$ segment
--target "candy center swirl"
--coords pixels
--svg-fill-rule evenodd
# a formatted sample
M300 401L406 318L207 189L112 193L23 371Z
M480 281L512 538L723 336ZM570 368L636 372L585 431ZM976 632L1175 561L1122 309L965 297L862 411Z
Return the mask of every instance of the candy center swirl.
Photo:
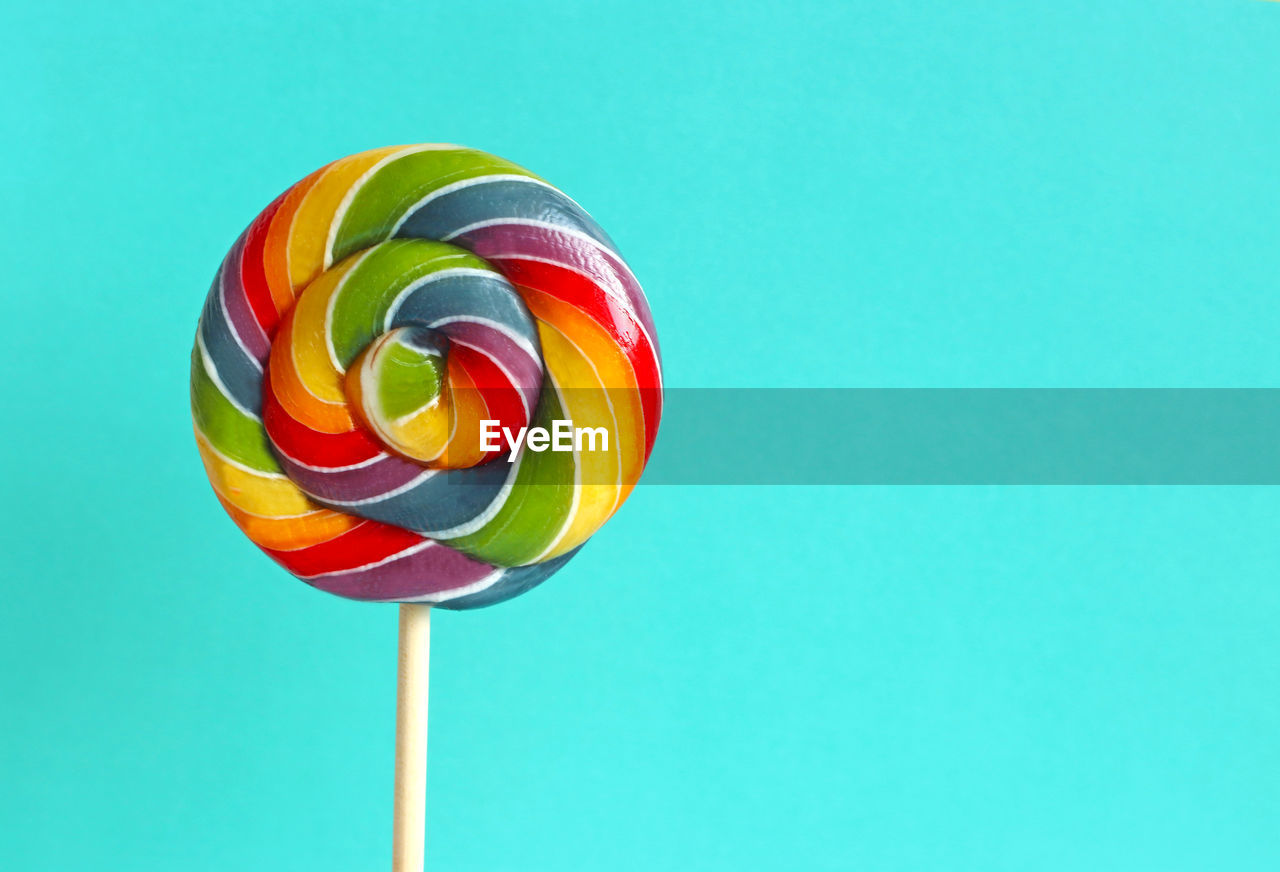
M478 256L448 244L408 238L375 245L326 270L302 291L272 350L271 372L277 396L291 418L323 433L346 433L361 423L389 452L432 469L467 468L492 459L499 452L481 450L481 421L496 421L513 430L527 426L538 400L544 375L538 331L518 292L502 274ZM337 495L302 485L314 499L325 501ZM288 456L288 437L283 432L275 450Z

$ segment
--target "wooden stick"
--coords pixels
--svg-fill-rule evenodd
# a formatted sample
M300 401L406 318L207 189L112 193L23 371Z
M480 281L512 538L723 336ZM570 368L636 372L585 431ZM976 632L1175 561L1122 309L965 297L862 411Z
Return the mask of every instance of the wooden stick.
M393 852L393 872L423 872L424 860L430 622L430 604L401 604L400 609L396 735Z

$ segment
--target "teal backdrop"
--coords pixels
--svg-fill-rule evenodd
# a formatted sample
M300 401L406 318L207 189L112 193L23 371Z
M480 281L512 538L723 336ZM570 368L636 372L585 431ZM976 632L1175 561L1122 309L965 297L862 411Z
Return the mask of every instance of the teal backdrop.
M396 610L322 596L278 570L234 528L211 495L192 440L187 399L188 351L209 279L236 234L279 190L330 159L378 145L422 141L462 142L511 158L555 182L587 207L626 252L653 302L670 385L701 387L1275 387L1280 385L1280 4L1226 0L533 3L46 3L4 3L0 61L4 181L2 598L0 602L0 867L15 870L370 870L389 866ZM975 487L643 487L567 569L534 593L486 611L437 614L434 627L428 845L429 870L1271 871L1280 867L1280 494L1275 488ZM786 453L786 444L760 444L760 464Z

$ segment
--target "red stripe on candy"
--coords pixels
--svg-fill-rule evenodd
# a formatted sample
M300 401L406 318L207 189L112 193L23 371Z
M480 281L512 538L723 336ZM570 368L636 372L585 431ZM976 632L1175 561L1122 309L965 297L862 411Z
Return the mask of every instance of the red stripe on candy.
M465 372L472 382L472 387L466 389L476 391L486 404L489 419L500 421L500 427L515 431L528 425L522 400L518 390L511 383L504 372L486 355L474 349L455 343L450 347L449 355Z
M379 522L365 521L334 538L312 546L292 551L262 549L287 570L301 577L313 577L323 573L349 571L390 558L427 540L417 534Z
M267 282L263 257L266 234L272 218L288 193L287 190L278 197L255 219L247 234L242 258L241 279L248 301L256 319L269 339L273 336L280 319Z
M588 278L579 273L559 265L515 258L499 260L503 274L518 288L524 287L564 301L583 312L614 338L632 366L641 398L646 436L646 462L652 450L661 414L661 382L656 351L637 320L627 308Z
M357 464L371 459L383 453L382 447L361 428L339 434L324 433L311 428L293 418L282 406L273 389L268 368L264 375L263 424L272 442L291 459L308 466L329 469Z

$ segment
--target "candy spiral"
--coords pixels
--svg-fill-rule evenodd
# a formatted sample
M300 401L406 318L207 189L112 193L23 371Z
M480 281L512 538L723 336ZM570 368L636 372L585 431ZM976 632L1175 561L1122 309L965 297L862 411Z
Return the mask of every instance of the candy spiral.
M433 602L449 608L474 608L508 599L536 585L562 567L626 499L649 459L661 414L661 367L654 325L641 288L609 237L580 206L553 186L517 165L483 152L445 144L377 149L338 160L290 187L248 226L221 264L203 308L192 355L191 398L197 445L218 499L242 531L285 569L317 588L356 600ZM563 421L608 431L608 451L529 452L526 444L487 451L480 439L480 421L495 420L512 430Z

